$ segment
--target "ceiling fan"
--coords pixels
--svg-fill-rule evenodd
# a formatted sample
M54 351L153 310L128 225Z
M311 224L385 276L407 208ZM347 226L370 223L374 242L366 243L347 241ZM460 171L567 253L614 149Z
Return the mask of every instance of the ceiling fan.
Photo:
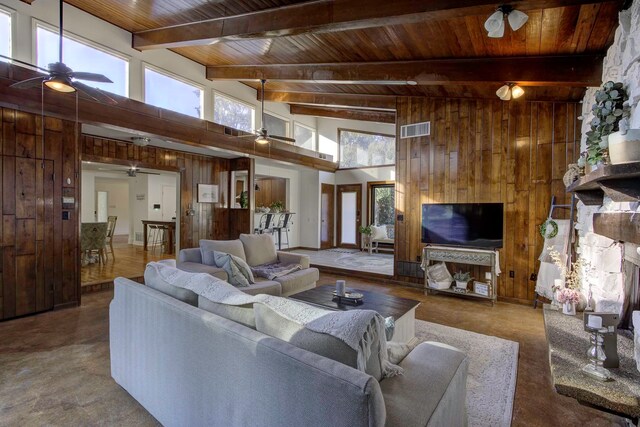
M98 168L99 171L114 172L122 172L129 176L130 177L136 177L138 173L139 174L156 175L161 175L158 173L141 171L140 168L132 166L131 168L125 169L102 168Z
M267 144L273 140L279 140L281 141L295 143L295 139L287 137L274 135L270 135L265 127L265 120L264 97L264 89L266 80L262 79L261 82L261 129L253 131L253 135L244 135L240 138L244 138L256 136L255 142L259 144Z
M62 62L63 54L63 0L59 1L59 61L55 63L49 64L47 69L19 60L2 55L0 56L15 62L47 73L47 76L41 76L21 81L10 86L21 89L26 89L40 86L43 84L51 89L59 92L68 93L79 91L87 95L97 101L112 104L118 104L115 100L97 88L91 87L77 80L81 80L105 83L114 83L109 78L102 74L86 72L75 72Z

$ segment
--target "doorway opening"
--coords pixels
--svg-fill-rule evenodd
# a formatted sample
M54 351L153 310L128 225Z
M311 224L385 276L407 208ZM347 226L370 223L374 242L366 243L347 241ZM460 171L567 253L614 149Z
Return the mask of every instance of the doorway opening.
M173 259L179 248L179 225L178 216L179 196L179 174L175 172L92 162L82 162L80 209L81 213L80 238L81 286L85 287L111 283L117 276L135 279L143 276L147 262L165 259Z

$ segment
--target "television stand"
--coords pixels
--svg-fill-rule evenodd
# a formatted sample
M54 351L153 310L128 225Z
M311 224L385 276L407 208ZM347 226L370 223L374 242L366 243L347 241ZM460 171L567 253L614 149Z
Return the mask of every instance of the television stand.
M497 265L498 254L497 250L487 249L473 249L442 246L427 246L423 248L422 257L422 269L426 271L426 267L430 266L434 262L449 262L459 264L486 266L491 267L491 275L492 279L489 288L488 295L484 295L476 293L472 289L464 293L455 290L455 283L449 289L435 289L430 287L428 281L427 274L425 274L425 294L440 292L460 296L464 296L482 299L491 301L492 305L496 302L497 298L496 286L497 284Z

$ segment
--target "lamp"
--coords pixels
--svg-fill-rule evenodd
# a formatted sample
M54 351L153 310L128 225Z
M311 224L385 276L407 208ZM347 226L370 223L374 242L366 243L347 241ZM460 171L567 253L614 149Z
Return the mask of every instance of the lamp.
M77 90L73 86L69 78L65 76L53 76L48 79L44 81L44 86L45 85L49 88L58 92L69 93L75 92Z
M507 83L502 86L496 91L496 95L503 101L508 101L512 99L516 99L520 97L524 94L524 91L521 87L514 83Z
M516 31L524 26L528 19L528 15L525 13L514 9L508 5L500 5L497 9L485 22L484 26L490 38L499 38L503 37L505 28L504 17L507 16L507 19L512 30Z

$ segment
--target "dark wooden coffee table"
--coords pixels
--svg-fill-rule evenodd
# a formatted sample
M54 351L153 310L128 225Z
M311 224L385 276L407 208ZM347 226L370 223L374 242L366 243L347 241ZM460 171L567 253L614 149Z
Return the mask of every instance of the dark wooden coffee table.
M362 293L364 297L363 304L357 306L345 304L340 304L333 300L333 292L335 289L335 284L319 285L318 287L292 295L289 298L301 301L328 309L344 311L358 309L364 309L373 310L385 317L392 316L395 320L395 332L392 340L406 343L415 338L415 311L420 302L415 300L397 297L381 293L351 288L349 290Z

